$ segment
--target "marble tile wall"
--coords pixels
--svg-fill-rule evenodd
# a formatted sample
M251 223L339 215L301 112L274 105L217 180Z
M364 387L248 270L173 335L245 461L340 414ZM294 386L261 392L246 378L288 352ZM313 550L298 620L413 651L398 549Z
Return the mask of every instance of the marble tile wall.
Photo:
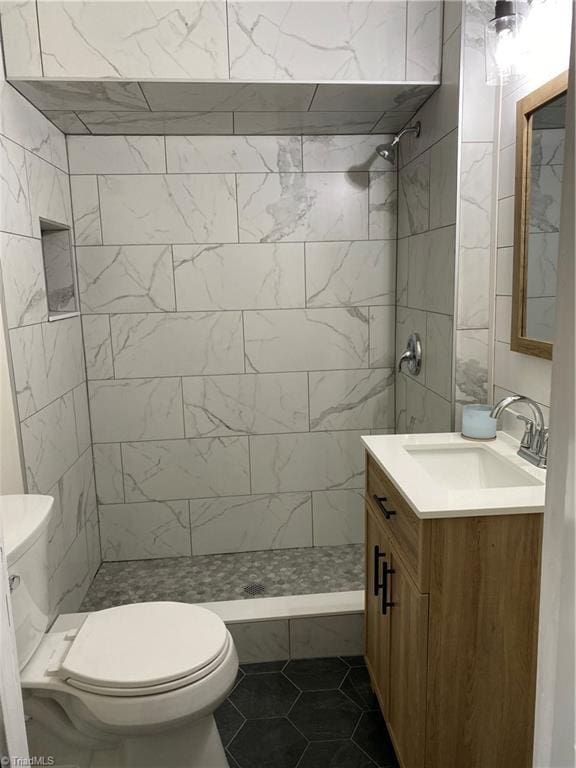
M442 0L383 0L373 3L350 3L343 0L308 3L272 0L246 1L205 0L132 2L123 0L103 4L97 0L20 0L3 9L3 38L9 41L6 48L7 70L11 77L83 78L87 79L258 80L324 80L411 81L440 79L439 32L442 22Z
M363 453L359 438L362 432L394 430L394 340L396 225L396 172L373 152L382 135L224 137L200 136L68 137L74 216L90 209L92 225L76 229L78 273L103 552L110 560L353 543L363 540Z
M446 3L445 10L442 55L442 85L416 114L411 122L421 121L421 137L406 136L400 145L396 314L395 329L397 358L405 348L408 337L413 331L419 334L423 347L423 363L419 376L414 376L405 369L396 375L396 392L395 423L397 432L442 432L451 430L453 419L453 345L455 314L456 227L457 213L457 176L459 145L458 122L461 37L460 3Z
M0 266L6 325L28 492L54 496L55 504L49 530L49 568L51 613L77 610L94 574L101 562L86 379L80 316L48 323L48 305L40 235L40 217L72 227L72 219L66 144L64 135L7 83L1 76L0 85ZM21 13L14 13L14 23L26 25L28 8L24 2Z
M413 118L423 123L420 138L410 137L401 149L399 192L399 227L396 334L398 351L403 350L409 332L418 331L424 346L424 365L418 378L402 373L397 380L396 423L398 431L444 431L460 428L462 405L488 401L491 367L491 274L495 232L496 196L494 143L497 89L485 85L484 28L493 13L493 3L488 0L467 0L461 3L452 2L445 5L443 44L443 83Z
M496 113L498 89L485 84L485 67L484 34L487 21L493 17L494 6L490 0L467 0L463 5L463 15L460 136L459 199L455 330L454 339L455 371L454 391L456 428L460 429L462 405L490 401L489 382L492 366L490 360L490 329L492 325L490 287L495 230L496 198L495 167Z

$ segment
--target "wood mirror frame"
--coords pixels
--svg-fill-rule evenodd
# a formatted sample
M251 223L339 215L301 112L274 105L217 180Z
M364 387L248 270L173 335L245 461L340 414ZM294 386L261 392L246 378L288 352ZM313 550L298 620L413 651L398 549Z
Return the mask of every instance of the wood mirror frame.
M517 102L516 111L516 149L515 194L514 247L511 337L511 350L518 352L551 360L554 343L525 336L527 273L527 209L530 197L530 156L532 140L532 115L538 109L567 91L568 81L567 70Z

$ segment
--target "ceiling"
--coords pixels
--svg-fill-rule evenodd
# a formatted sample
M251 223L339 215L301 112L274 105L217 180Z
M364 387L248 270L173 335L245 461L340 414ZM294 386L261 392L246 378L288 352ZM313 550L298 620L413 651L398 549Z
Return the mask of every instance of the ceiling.
M402 128L437 87L439 83L373 83L217 82L151 81L145 82L52 80L43 78L36 80L10 80L11 84L66 134L181 134L349 134L394 132Z

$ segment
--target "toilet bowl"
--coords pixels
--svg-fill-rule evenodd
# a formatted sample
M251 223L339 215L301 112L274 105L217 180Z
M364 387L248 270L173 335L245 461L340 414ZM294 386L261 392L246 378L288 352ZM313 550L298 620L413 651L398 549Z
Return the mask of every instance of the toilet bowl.
M64 742L90 749L103 756L94 762L99 766L154 768L171 766L185 768L222 768L228 764L212 714L234 686L238 668L238 658L231 635L218 615L198 606L174 602L155 602L126 605L88 614L78 630L45 634L48 618L46 581L37 572L46 562L47 524L52 504L44 497L0 497L0 515L6 532L14 515L17 532L7 536L8 567L14 586L12 600L26 711ZM114 755L108 764L105 755Z

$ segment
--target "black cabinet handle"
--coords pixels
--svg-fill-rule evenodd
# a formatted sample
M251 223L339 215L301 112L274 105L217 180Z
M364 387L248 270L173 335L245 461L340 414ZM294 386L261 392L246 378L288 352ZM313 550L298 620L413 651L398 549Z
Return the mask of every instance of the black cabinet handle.
M383 615L387 615L387 609L393 607L394 603L388 600L388 574L392 575L396 572L387 566L388 564L385 560L383 566L383 578L382 589L383 589L381 610Z
M396 514L396 510L387 509L384 503L387 501L387 497L381 496L374 494L373 496L373 500L384 515L385 519L389 519L391 516Z
M385 553L381 552L378 545L375 545L374 550L374 582L373 586L374 592L374 596L378 598L379 590L384 586L380 582L379 576L380 564L380 559L385 557Z

